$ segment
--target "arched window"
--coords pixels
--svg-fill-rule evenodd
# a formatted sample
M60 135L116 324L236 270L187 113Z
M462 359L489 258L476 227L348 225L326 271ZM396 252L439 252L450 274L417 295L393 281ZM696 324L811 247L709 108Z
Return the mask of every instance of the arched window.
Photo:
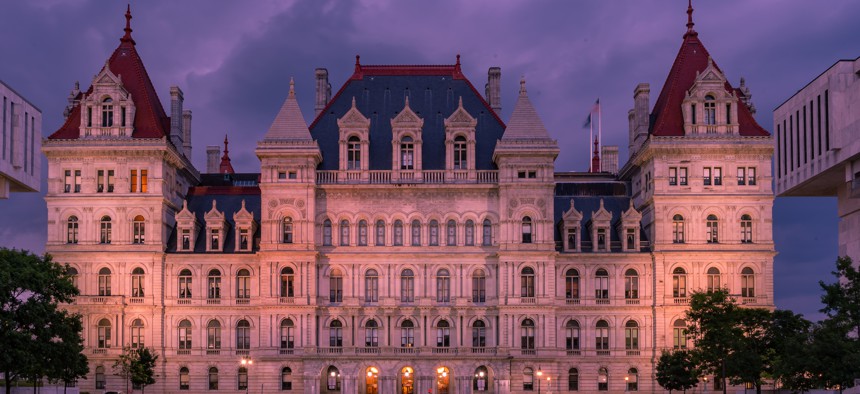
M673 285L673 297L678 298L685 298L687 295L687 276L685 271L682 267L678 267L673 270L672 287Z
M474 223L471 219L466 221L465 228L464 227L465 242L464 242L466 246L475 246L475 227Z
M288 391L292 390L292 383L291 378L292 372L289 367L284 367L281 371L281 390Z
M186 319L181 321L178 325L178 346L180 350L190 350L192 346L192 337L193 339L192 325L190 321Z
M447 227L446 232L447 236L446 245L449 246L456 246L457 242L457 235L456 222L453 220L449 220L447 223Z
M413 220L411 224L411 246L421 246L421 226L419 220Z
M365 324L365 347L379 347L378 323L375 319L369 319Z
M685 230L684 225L684 219L682 215L678 214L673 216L672 229L673 239L673 243L685 243L685 238L684 234Z
M595 273L595 298L599 300L609 300L609 276L607 270L600 268Z
M715 100L714 96L710 95L705 95L704 111L705 125L716 125L715 104Z
M221 325L219 321L212 319L207 325L207 349L212 350L217 350L221 348Z
M636 321L630 320L625 324L625 349L629 351L634 351L639 349L639 327Z
M575 269L568 269L565 274L565 298L568 300L578 300L580 297L580 277L578 271Z
M238 384L238 390L248 390L248 372L246 368L241 366L238 370L238 380L237 378Z
M571 368L568 372L568 391L578 391L579 383L579 374L577 368Z
M600 320L595 324L596 349L599 351L609 351L609 324L604 320Z
M189 390L190 378L189 373L189 369L186 367L181 367L179 373L179 389L182 390Z
M358 226L358 233L357 246L368 246L368 228L366 220L360 220Z
M284 217L282 223L282 242L289 244L294 242L294 235L293 222L291 217Z
M486 275L483 269L478 269L473 272L472 278L472 302L477 303L482 303L486 301Z
M237 349L242 350L250 350L250 325L248 321L243 319L238 322L236 328L236 345Z
M208 371L208 384L209 390L218 390L219 387L218 382L218 369L215 367L210 367Z
M135 319L132 323L130 328L131 338L131 348L135 349L144 347L144 338L143 334L144 330L144 325L142 319Z
M532 220L529 216L525 216L522 220L521 225L521 240L524 244L528 243L532 243Z
M335 303L343 302L343 276L342 272L338 269L332 269L330 276L329 284L330 290L330 302Z
M102 118L101 127L113 127L113 102L111 98L107 97L102 101L101 110Z
M720 272L718 268L712 267L707 270L707 292L713 292L717 291L721 289L721 281Z
M673 349L685 349L687 344L686 331L686 325L685 321L681 319L676 319L673 324Z
M521 349L524 351L534 351L535 347L535 324L533 320L529 319L524 319L521 324Z
M78 244L78 233L79 229L78 222L78 218L75 216L70 216L67 220L67 244Z
M98 338L97 347L100 349L107 349L111 347L111 324L110 320L106 319L101 319L97 325L97 334Z
M326 246L331 246L332 244L332 224L331 220L327 219L323 221L323 245Z
M287 318L282 320L280 326L280 349L293 349L295 344L294 341L294 324L291 319Z
M345 219L340 221L339 229L340 233L340 246L349 246L350 231L349 222Z
M360 139L356 136L352 136L348 138L347 145L347 170L356 170L361 169L361 144Z
M250 272L246 269L240 269L237 273L237 299L250 299Z
M453 169L467 169L468 164L467 157L467 142L465 137L461 136L457 136L454 140L454 158Z
M410 170L414 169L414 147L413 138L409 136L406 136L401 139L400 150L400 154L401 158L400 163L401 164L400 168L404 170Z
M365 388L365 394L379 394L379 369L375 367L369 367L366 369Z
M65 271L66 275L68 276L72 283L77 289L78 287L78 274L79 274L76 268L72 267L67 267Z
M402 322L400 327L401 333L401 347L407 348L406 347L410 348L414 346L414 323L410 320L407 319Z
M625 379L627 387L626 386L627 391L638 391L638 370L635 368L630 368Z
M111 269L104 267L99 270L98 275L98 280L99 296L111 296Z
M131 280L132 278L131 288L132 292L131 297L144 297L144 271L141 267L137 267L132 271Z
M379 294L379 277L377 271L374 269L369 269L365 274L365 302L372 303L378 302Z
M741 243L752 243L752 219L750 215L746 214L741 216Z
M521 297L525 298L528 297L535 297L535 272L533 268L529 267L524 267L521 271Z
M95 383L96 389L104 389L105 387L105 368L102 366L98 366L95 370Z
M477 348L482 348L486 346L486 326L484 320L476 320L472 326L472 347Z
M145 244L145 220L143 216L138 215L133 218L133 244Z
M749 267L744 267L741 272L741 296L747 298L751 298L755 297L755 275L753 269Z
M608 384L609 380L607 368L601 367L598 371L598 391L608 391Z
M293 298L295 295L295 288L294 283L295 279L294 270L290 267L283 267L280 273L280 297L285 298Z
M221 275L220 270L216 269L213 269L209 271L207 278L208 284L208 293L207 298L212 299L220 299Z
M329 347L343 347L343 323L339 320L336 319L331 321L329 325Z
M530 368L524 368L523 373L523 391L534 391L534 371Z
M712 214L707 216L706 224L707 230L707 243L719 243L718 230L718 218Z
M112 224L110 216L103 216L100 220L100 244L110 244L112 236Z
M393 227L393 246L403 246L403 222L400 220L395 220Z
M450 275L447 269L440 269L437 273L436 284L437 302L450 302Z
M188 299L192 298L192 272L188 269L184 269L180 271L178 279L178 295L180 299Z
M634 300L639 298L639 277L637 271L633 269L628 269L625 273L625 299Z
M489 373L488 369L484 366L479 366L475 371L475 377L473 385L473 390L478 392L485 391L489 390L488 378L489 380Z
M438 221L434 219L430 221L429 226L429 246L439 246L439 226Z
M326 378L326 384L327 390L332 391L340 391L341 385L341 376L338 369L334 366L330 366L327 371Z
M482 226L482 246L490 246L493 244L492 229L492 225L490 219L484 219Z
M575 320L571 320L566 323L565 327L566 335L566 339L565 344L566 350L573 351L578 351L580 348L580 327L579 323Z
M414 272L410 269L404 269L401 273L401 302L408 303L414 302Z
M436 347L450 347L450 326L447 320L443 319L438 322L436 326Z
M376 222L375 229L376 238L375 245L378 246L385 246L385 224L383 220L379 220Z

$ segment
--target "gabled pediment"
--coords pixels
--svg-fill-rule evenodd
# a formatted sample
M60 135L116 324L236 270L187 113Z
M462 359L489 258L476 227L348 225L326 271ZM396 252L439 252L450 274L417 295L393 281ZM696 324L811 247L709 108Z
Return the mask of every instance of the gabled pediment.
M583 218L583 214L575 208L574 199L570 199L570 207L563 215L563 220L566 222L580 222Z
M241 203L241 207L239 211L235 212L233 216L234 222L238 224L249 224L254 222L253 214L246 209L245 200L243 199Z
M612 219L612 215L609 211L605 209L603 199L601 199L599 209L596 211L592 212L592 222L595 223L608 224Z
M642 217L641 213L635 209L632 198L628 209L622 213L622 222L626 224L637 223L641 221Z
M405 104L403 110L391 120L392 129L403 128L422 128L425 121L412 110L409 104L409 97L407 96L405 100Z
M183 200L183 208L176 214L175 218L178 223L196 223L197 219L196 214L192 212L188 209L187 200Z
M355 97L353 97L352 101L352 105L349 111L342 117L337 119L338 126L343 129L350 128L368 128L370 125L370 120L366 117L357 109Z
M463 101L462 96L459 99L459 103L458 107L444 122L445 127L460 128L472 128L476 127L477 123L477 119L473 117L467 112L463 106Z
M212 202L212 207L204 216L204 218L208 226L209 225L223 223L225 220L225 214L217 209L217 205L214 199Z

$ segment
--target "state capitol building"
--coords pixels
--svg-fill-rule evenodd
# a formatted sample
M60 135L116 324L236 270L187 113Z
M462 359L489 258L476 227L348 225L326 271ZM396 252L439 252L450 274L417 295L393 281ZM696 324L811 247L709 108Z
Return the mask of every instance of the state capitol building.
M191 164L192 118L179 87L169 87L170 109L163 108L131 33L130 11L120 43L86 90L73 90L63 125L42 143L48 162L48 252L72 271L82 294L67 308L83 315L85 353L90 361L90 375L77 386L87 392L124 391L127 384L111 368L124 347L151 347L159 354L155 392L278 392L368 394L424 394L661 391L655 380L655 362L664 349L687 347L684 316L692 291L725 288L745 305L773 308L772 136L755 121L745 82L734 88L700 40L688 8L688 24L667 79L652 103L649 84L636 85L629 115L629 158L619 167L616 147L596 148L590 172L556 172L554 162L561 149L537 114L565 108L534 108L523 80L510 119L500 119L500 68L490 67L483 95L462 72L459 57L454 65L365 65L356 57L354 72L333 96L326 69L316 69L316 118L305 121L295 95L312 81L295 81L255 152L260 161L259 173L235 173L227 146L208 148L205 172Z

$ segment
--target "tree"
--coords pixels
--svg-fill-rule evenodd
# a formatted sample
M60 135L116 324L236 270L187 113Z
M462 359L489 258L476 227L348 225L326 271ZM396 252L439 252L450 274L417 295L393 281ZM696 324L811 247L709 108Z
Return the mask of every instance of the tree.
M660 386L670 391L670 394L674 390L685 390L697 386L699 374L692 356L690 352L685 350L676 350L672 352L663 351L658 361L656 375L657 381Z
M817 362L811 355L811 323L801 316L785 310L776 310L773 314L773 322L770 329L770 342L773 350L772 363L772 374L774 379L780 383L782 388L797 392L809 391L815 387L815 383L812 378L812 371Z
M744 334L738 323L739 317L737 311L738 307L725 289L711 292L694 292L690 299L690 308L687 312L688 334L692 339L695 347L693 354L699 369L703 373L726 378L727 357L735 350L735 340ZM722 387L726 387L724 379Z
M843 322L832 319L828 319L816 325L812 333L812 342L809 350L812 361L811 374L818 385L825 388L838 386L840 391L853 386L853 380L860 375L860 348L857 341L849 338L849 333L853 328Z
M0 372L4 373L6 393L10 393L13 380L23 376L44 376L50 379L75 379L85 376L89 369L81 367L80 358L87 359L82 355L81 318L59 308L58 304L71 302L78 292L64 266L52 261L50 254L40 257L26 251L0 248L0 350ZM62 374L54 365L59 360L78 360L75 367Z
M158 355L147 347L141 347L136 350L136 355L132 361L131 368L131 380L134 385L139 386L145 391L145 386L150 385L155 383L155 375L154 371Z
M769 310L758 308L737 308L734 312L736 316L735 321L743 335L735 337L733 342L729 344L730 348L726 361L727 376L733 385L752 383L756 388L756 393L761 394L761 388L763 381L763 374L771 372L771 361L773 354L773 349L771 342L771 331L773 316Z
M853 334L853 338L860 338L860 272L853 265L851 258L846 256L837 258L836 265L836 271L831 272L836 278L836 282L828 285L822 281L818 281L824 293L820 299L825 306L820 311L826 313L830 319L834 319L846 325Z

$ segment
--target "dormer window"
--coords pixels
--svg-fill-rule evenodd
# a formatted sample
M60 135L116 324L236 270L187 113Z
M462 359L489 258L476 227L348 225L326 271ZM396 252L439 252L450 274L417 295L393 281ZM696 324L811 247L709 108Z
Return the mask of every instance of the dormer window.
M453 169L467 169L467 145L465 137L461 136L457 136L454 141L454 162Z
M187 251L191 249L191 230L189 229L182 229L181 232L181 250Z
M107 64L98 75L94 78L91 91L84 95L80 103L81 109L86 108L86 114L80 118L80 135L84 137L103 138L130 137L133 131L132 126L135 114L135 107L130 94L123 86L120 77L112 72Z
M341 170L365 170L369 169L369 147L368 145L370 137L370 120L359 111L356 106L355 98L353 96L352 106L343 116L337 120L339 131L339 164L338 168Z
M405 136L401 141L400 148L400 152L401 160L400 167L401 169L410 170L414 169L414 149L413 138L409 136Z
M347 146L347 170L356 170L361 169L361 145L360 140L357 136L353 136L348 139Z
M716 107L715 100L714 96L709 94L705 96L704 110L704 114L705 124L710 125L716 125Z
M102 101L101 109L102 117L101 127L113 127L113 101L109 96Z
M204 217L206 224L206 230L205 232L207 252L218 252L223 251L225 234L226 232L226 219L224 214L217 209L215 200L213 200L211 209L206 213ZM238 214L234 214L234 220L236 217Z
M462 97L459 97L458 107L448 118L444 120L445 130L446 162L446 169L461 170L475 170L475 132L477 121L463 106Z
M210 250L220 250L220 229L211 229L210 232Z
M598 228L597 231L597 238L596 242L597 250L601 251L605 251L607 249L606 246L606 229L604 228Z
M187 201L183 201L183 209L175 215L177 230L177 250L186 252L194 250L196 233L199 229L199 225L196 219L196 215L189 210L187 206Z

